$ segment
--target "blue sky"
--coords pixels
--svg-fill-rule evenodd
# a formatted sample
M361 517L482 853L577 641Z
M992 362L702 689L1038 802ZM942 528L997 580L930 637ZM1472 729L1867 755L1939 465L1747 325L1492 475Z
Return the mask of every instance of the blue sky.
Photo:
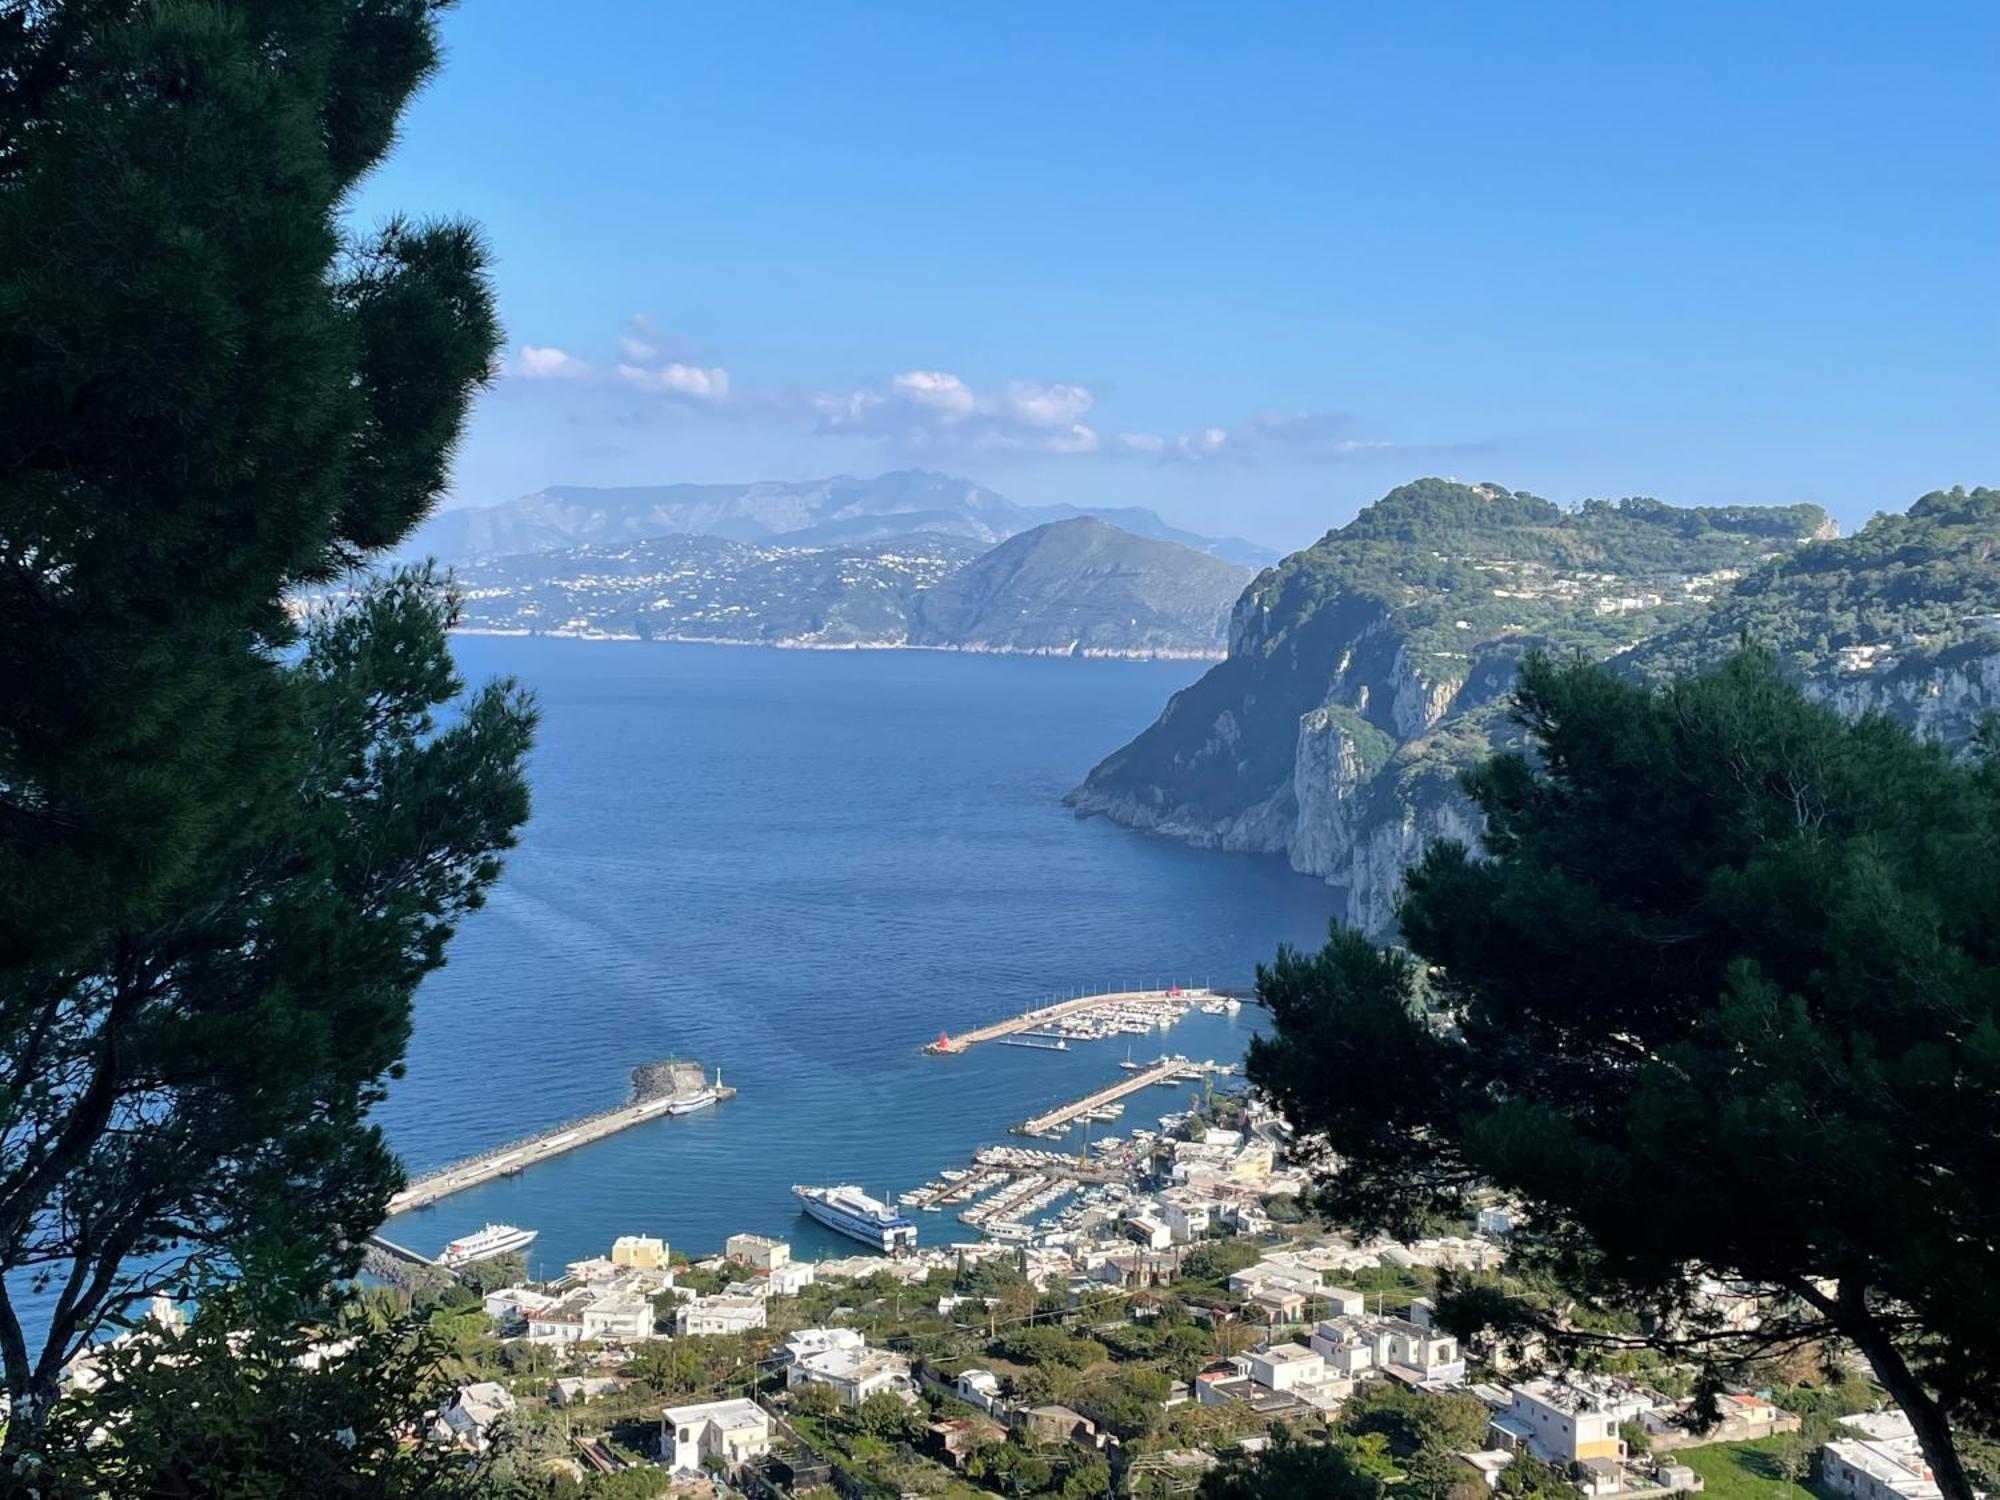
M1847 527L1941 484L2000 483L2000 131L1992 112L2000 7L1984 3L1838 4L938 4L471 0L446 17L447 68L407 117L403 143L354 205L363 224L399 211L475 217L492 240L508 340L506 372L481 402L459 464L455 503L492 503L551 484L798 478L917 465L971 476L1026 502L1149 504L1181 524L1288 545L1309 540L1397 482L1429 472L1498 482L1563 500L1642 493L1687 503L1820 501Z

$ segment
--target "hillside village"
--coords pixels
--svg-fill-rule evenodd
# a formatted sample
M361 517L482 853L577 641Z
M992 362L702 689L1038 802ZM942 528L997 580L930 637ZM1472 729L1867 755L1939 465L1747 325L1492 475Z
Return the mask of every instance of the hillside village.
M1412 1497L1666 1497L1765 1474L1789 1482L1817 1470L1820 1496L1855 1500L1935 1500L1909 1424L1858 1378L1828 1383L1773 1368L1721 1395L1719 1422L1698 1424L1688 1370L1632 1358L1596 1370L1556 1372L1493 1341L1462 1342L1435 1320L1438 1277L1504 1275L1513 1216L1496 1202L1455 1232L1406 1243L1334 1234L1302 1217L1283 1125L1257 1102L1221 1101L1160 1136L1140 1188L1031 1243L949 1243L895 1259L869 1254L806 1262L781 1240L744 1233L693 1259L656 1234L629 1232L549 1282L529 1283L516 1256L387 1297L424 1315L450 1352L451 1391L406 1437L507 1472L542 1471L561 1494L791 1495L1191 1495L1216 1468L1276 1445L1358 1437L1384 1493ZM1735 1327L1755 1326L1760 1300L1753 1290L1710 1282L1704 1296ZM86 1351L65 1373L71 1388L88 1388L102 1351ZM154 1317L171 1326L179 1315L163 1302Z

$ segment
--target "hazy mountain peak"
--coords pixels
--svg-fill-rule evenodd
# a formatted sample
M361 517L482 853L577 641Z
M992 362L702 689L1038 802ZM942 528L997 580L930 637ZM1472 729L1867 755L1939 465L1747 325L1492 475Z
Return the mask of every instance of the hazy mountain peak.
M700 534L741 541L778 541L797 547L853 545L919 531L952 536L991 545L1045 523L1098 512L1089 507L1027 506L965 478L909 468L872 477L838 475L818 480L604 487L557 484L502 504L447 510L433 517L401 549L406 556L432 555L450 562L628 542L669 535ZM1135 535L1187 545L1250 566L1261 566L1276 554L1239 539L1215 539L1180 530L1144 507L1113 507L1101 514Z

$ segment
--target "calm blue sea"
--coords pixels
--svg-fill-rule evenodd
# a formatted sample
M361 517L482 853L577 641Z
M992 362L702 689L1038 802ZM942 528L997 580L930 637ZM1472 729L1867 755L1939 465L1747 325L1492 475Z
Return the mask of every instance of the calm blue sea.
M1114 1078L1126 1041L1074 1045L1066 1055L989 1046L949 1059L921 1055L924 1041L1072 990L1161 981L1244 983L1281 940L1316 945L1333 908L1332 892L1271 859L1202 852L1073 817L1059 799L1101 756L1144 726L1200 665L1069 661L898 651L841 653L461 636L455 650L471 680L510 673L538 692L545 717L533 766L535 815L488 905L461 928L444 969L422 987L407 1071L379 1115L413 1173L625 1099L632 1065L673 1053L719 1067L740 1095L703 1114L655 1121L389 1224L386 1234L428 1252L492 1219L539 1229L531 1260L551 1273L630 1231L657 1234L698 1255L739 1229L788 1236L804 1255L854 1249L796 1213L793 1182L857 1181L882 1194L911 1188L1033 1112ZM1191 1018L1135 1051L1239 1056L1257 1012ZM1120 1129L1147 1122L1183 1097L1161 1088L1134 1098ZM921 1215L920 1233L939 1243L954 1237L950 1217Z

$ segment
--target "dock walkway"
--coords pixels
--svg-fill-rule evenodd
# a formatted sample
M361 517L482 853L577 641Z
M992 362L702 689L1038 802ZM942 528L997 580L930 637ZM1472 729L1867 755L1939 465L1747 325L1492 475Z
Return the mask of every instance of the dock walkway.
M1137 1071L1090 1095L1034 1117L1012 1128L1016 1134L1040 1136L1059 1130L1086 1112L1121 1099L1146 1087L1171 1080L1193 1069L1203 1069L1203 1065L1191 1063L1185 1058L1164 1058L1143 1070Z

